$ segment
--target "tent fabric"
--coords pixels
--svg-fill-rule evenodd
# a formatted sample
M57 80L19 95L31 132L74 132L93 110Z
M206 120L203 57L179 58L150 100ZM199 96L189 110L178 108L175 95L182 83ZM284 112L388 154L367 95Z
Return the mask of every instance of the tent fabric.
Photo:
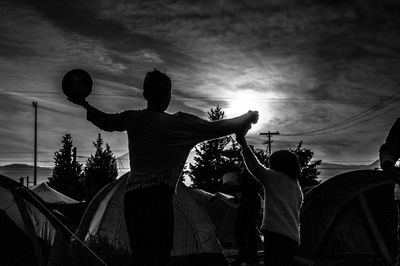
M76 230L79 224L81 218L87 206L86 202L80 202L68 196L63 194L52 188L45 182L44 182L31 188L31 190L37 195L45 202L45 206L49 209L56 213L58 218L72 231Z
M315 265L373 265L392 265L396 252L397 213L393 194L394 184L391 176L377 170L360 170L340 174L316 186L306 193L301 213L301 243L297 255L306 260L313 261Z
M212 221L216 229L217 236L222 246L226 248L230 248L235 246L235 226L234 226L236 218L238 208L238 204L234 202L234 197L230 197L228 195L218 192L214 194L205 191L200 189L192 189L191 191L194 197L199 204L204 207L208 215Z
M69 241L67 232L65 228L52 214L44 205L44 203L39 197L17 182L4 176L0 175L0 221L2 226L0 228L0 265L61 265L62 259Z
M192 257L195 255L201 255L213 257L218 257L220 262L225 261L221 247L216 235L215 228L206 211L195 199L191 190L182 184L178 184L177 193L173 199L175 218L175 225L174 246L171 254L173 258L184 257ZM78 229L78 237L87 240L92 236L98 236L107 237L108 241L117 248L123 248L130 252L129 241L124 217L123 206L124 192L128 173L104 187L92 200L89 204L82 219Z
M80 202L76 200L67 196L48 186L46 182L36 185L30 189L34 192L47 203L54 204L76 204Z

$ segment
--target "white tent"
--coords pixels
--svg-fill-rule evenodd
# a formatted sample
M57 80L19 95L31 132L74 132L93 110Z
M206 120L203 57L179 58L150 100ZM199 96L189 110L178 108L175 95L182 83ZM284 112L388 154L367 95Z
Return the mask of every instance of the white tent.
M43 183L36 185L30 189L34 192L47 203L54 204L75 204L80 202L67 196L61 193L47 185L47 183L43 182Z
M0 176L0 265L61 265L68 250L69 240L68 232L65 226L57 220L53 214L44 206L44 202L36 195L17 182L1 175Z
M394 197L394 189L393 177L381 171L373 170L360 170L340 174L314 187L306 193L301 213L301 243L298 250L297 255L314 265L393 265L397 252L396 241L397 219L397 212Z
M205 191L200 189L192 189L191 191L197 202L206 210L208 215L212 221L216 229L217 236L222 246L226 248L231 248L235 246L235 230L234 226L236 218L238 208L238 204L234 202L234 197L223 193L218 192L214 194Z
M175 227L174 244L172 252L172 261L180 261L185 260L185 265L190 265L191 261L197 261L197 266L200 259L205 259L205 265L222 265L226 264L226 260L223 254L222 248L217 238L215 228L204 207L197 202L190 189L183 184L179 184L177 193L174 197ZM123 200L127 174L105 187L93 198L85 212L78 229L78 236L82 239L88 239L91 235L98 236L107 237L110 243L117 248L123 248L129 251L130 249L128 236L123 211Z

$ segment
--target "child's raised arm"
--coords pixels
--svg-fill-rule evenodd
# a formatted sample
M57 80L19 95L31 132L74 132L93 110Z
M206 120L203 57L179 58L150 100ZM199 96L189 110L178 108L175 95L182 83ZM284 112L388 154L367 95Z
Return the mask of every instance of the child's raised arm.
M248 146L245 135L247 134L248 129L246 130L240 131L236 133L236 139L238 143L242 146L242 156L247 169L261 184L265 184L264 177L267 175L265 175L268 170L266 167L261 164L249 146Z

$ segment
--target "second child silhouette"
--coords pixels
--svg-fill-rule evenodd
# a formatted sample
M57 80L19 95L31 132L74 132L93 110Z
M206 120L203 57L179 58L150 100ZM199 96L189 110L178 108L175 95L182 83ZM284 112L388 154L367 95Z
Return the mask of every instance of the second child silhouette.
M264 205L262 227L264 238L264 259L265 265L272 266L288 266L293 264L293 259L300 241L300 210L303 199L303 195L298 180L300 173L300 165L297 155L287 150L283 150L272 153L269 159L270 168L267 168L259 162L253 152L247 144L245 136L247 132L247 130L237 132L236 135L237 142L243 147L242 155L248 171L264 186Z

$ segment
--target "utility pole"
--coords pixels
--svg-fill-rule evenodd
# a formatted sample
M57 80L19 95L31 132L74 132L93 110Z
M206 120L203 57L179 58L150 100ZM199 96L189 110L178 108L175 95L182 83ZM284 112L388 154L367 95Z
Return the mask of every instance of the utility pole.
M77 153L77 151L76 147L73 147L72 151L72 155L73 163L72 161L74 168L76 164Z
M19 181L22 186L24 186L24 182L26 178L26 187L29 188L30 183L33 183L29 181L29 176L25 176L27 177L21 177L20 176Z
M268 138L268 140L263 143L266 144L268 149L267 148L268 155L271 155L271 145L273 141L271 140L271 136L274 135L279 135L281 134L277 131L275 132L271 132L269 131L265 133L260 133L260 135L265 136L269 137Z
M34 177L33 184L36 185L37 183L37 102L33 102L33 107L35 108L35 112L34 129Z
M29 176L26 176L26 187L29 188L29 185L32 184L33 184L33 182L29 180Z

